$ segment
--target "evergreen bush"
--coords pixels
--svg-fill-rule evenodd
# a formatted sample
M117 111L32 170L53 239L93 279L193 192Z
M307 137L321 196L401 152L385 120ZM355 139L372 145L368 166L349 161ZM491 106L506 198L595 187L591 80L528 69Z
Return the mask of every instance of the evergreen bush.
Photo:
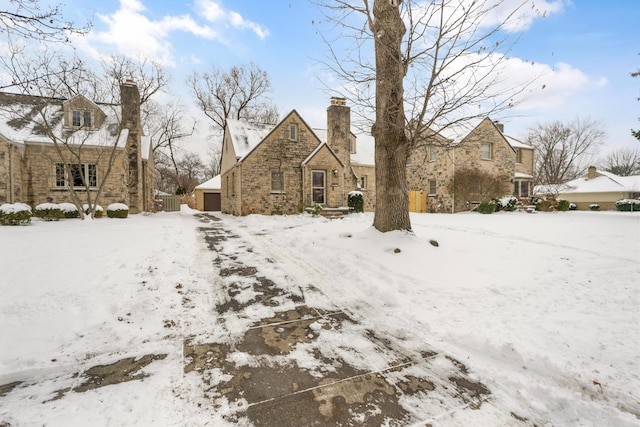
M490 214L496 211L496 210L498 203L496 200L490 200L488 201L484 201L479 204L477 208L477 212L484 214Z
M57 221L65 217L65 213L60 207L60 206L54 203L43 203L36 206L34 211L33 216L40 218L45 221Z
M598 211L600 207L598 204L590 204L589 207L590 210L593 211Z
M515 211L517 207L517 203L518 201L516 197L514 196L506 196L499 200L498 199L497 210L503 210L511 212Z
M107 208L107 216L110 218L127 218L128 216L129 210L127 205L120 203L110 204Z
M104 211L101 205L95 205L95 209L94 218L100 218L104 216ZM86 216L91 214L91 208L89 204L84 204L83 206L83 210Z
M364 198L362 192L358 191L351 191L348 195L348 207L352 210L357 213L364 212Z
M5 203L5 204L0 205L0 225L28 225L31 221L32 212L30 206L22 203L18 203L12 204Z
M62 210L64 218L78 218L81 216L80 215L77 208L74 204L70 203L62 203L58 204L58 209Z
M629 212L632 211L640 211L640 200L638 199L624 199L616 201L616 209L619 211L625 211Z
M558 201L557 210L560 211L568 211L570 208L571 204L568 200L560 199Z

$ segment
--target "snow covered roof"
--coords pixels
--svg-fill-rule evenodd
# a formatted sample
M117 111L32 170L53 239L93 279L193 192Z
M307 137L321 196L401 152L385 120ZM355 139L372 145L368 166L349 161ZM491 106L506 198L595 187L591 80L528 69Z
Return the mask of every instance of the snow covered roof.
M245 121L233 119L227 119L227 131L230 136L236 156L240 161L248 154L274 129L276 125L268 124L262 124L250 123Z
M195 189L206 190L220 190L221 188L221 175L216 175L216 176L205 182L195 187Z
M374 165L375 163L374 138L360 135L359 137L356 137L356 152L350 154L350 159L352 164L363 165ZM328 142L327 130L314 128L313 131L322 142Z
M609 172L597 170L596 172L597 176L593 178L581 177L561 185L537 186L534 192L539 193L556 193L560 194L575 193L609 193L632 192L640 192L640 175L622 177Z
M528 174L517 172L515 172L514 177L517 178L522 178L533 179L533 176Z
M533 147L511 136L504 134L503 134L509 143L513 148L517 148L528 149L533 150Z
M127 137L122 138L122 134L118 135L120 120L119 106L109 105L94 105L105 114L105 123L98 129L94 130L81 128L77 130L65 129L63 125L64 121L64 114L63 105L68 101L61 99L40 97L8 93L0 93L0 134L7 140L13 143L53 143L52 139L49 135L49 131L58 138L71 144L81 144L89 146L112 146L115 140L118 146L124 146Z

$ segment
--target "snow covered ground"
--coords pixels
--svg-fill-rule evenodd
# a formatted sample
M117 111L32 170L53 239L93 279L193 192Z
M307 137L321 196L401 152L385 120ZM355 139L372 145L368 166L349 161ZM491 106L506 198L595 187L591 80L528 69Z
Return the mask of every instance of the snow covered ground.
M429 344L465 363L476 377L489 387L496 401L542 426L640 426L640 213L566 212L562 213L430 214L411 215L415 235L400 233L380 234L371 228L372 215L360 214L332 221L307 215L279 217L252 216L240 218L220 215L226 227L261 247L259 261L267 254L279 262L258 265L262 274L279 280L285 274L301 283L310 280L324 295L353 314L362 324L390 337L409 349ZM19 381L34 384L0 393L0 424L21 425L195 425L210 414L190 392L196 388L180 370L183 339L214 328L215 253L208 250L194 212L184 208L182 212L132 216L125 220L107 219L48 222L34 220L31 226L0 227L0 386ZM168 355L148 366L145 379L57 397L56 392L73 386L77 370L126 356L135 357L160 353Z

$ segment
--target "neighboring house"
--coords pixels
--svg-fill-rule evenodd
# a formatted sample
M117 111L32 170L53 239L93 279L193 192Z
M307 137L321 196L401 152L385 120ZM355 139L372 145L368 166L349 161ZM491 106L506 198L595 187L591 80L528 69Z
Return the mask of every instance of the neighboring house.
M90 191L94 197L101 185L102 193L98 203L106 206L115 202L127 204L131 213L154 210L153 185L154 170L150 138L144 135L141 122L139 90L133 82L127 81L120 86L121 105L96 104L80 94L68 100L7 93L0 93L0 203L24 202L34 207L45 202L57 203L72 202L70 191L78 193L81 201L85 199L86 191Z
M300 212L303 208L320 204L329 208L346 207L348 193L356 189L364 195L365 211L374 211L376 186L373 149L367 150L365 144L358 148L355 135L350 131L350 109L342 98L332 98L327 113L327 130L311 129L295 110L290 113L276 125L260 125L229 119L224 135L221 166L221 212L237 215L287 213ZM487 118L477 123L471 130L447 137L431 132L411 153L407 167L407 181L411 196L422 195L422 211L435 212L456 212L472 208L489 194L493 197L513 194L519 197L529 197L532 191L533 167L533 148L513 138L504 135L502 125Z
M319 204L329 208L347 207L348 193L364 185L365 208L372 210L375 202L372 197L375 193L375 175L373 161L357 155L356 141L350 127L350 109L342 98L332 98L327 113L327 131L313 130L294 109L276 125L260 125L229 119L224 133L221 167L221 206L222 212L236 215L290 213L300 212L304 208Z
M505 135L503 125L486 118L472 126L470 131L448 131L445 135L432 133L424 137L412 151L407 166L407 178L410 192L425 194L427 199L426 208L427 212L458 212L470 209L489 196L512 195L519 197L527 197L531 195L533 175L533 148L511 137Z
M640 199L640 175L622 177L609 172L598 170L592 166L588 168L587 175L560 185L554 185L536 186L535 190L535 194L540 196L551 195L557 198L566 200L575 204L577 209L582 210L589 209L590 205L595 204L599 205L600 209L616 209L615 202L622 199Z
M195 187L196 209L202 211L221 211L221 175L218 175L213 178Z

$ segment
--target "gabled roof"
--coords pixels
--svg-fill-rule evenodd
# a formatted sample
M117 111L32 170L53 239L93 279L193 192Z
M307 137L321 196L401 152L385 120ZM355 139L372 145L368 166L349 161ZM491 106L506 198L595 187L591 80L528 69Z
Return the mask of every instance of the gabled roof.
M304 165L308 163L323 147L326 147L342 167L346 166L340 161L340 160L334 150L330 147L326 141L324 142L320 142L316 148L312 151L302 163Z
M632 192L640 192L640 175L622 177L609 172L597 170L596 172L597 176L593 178L581 177L554 187L555 192L566 194L567 193L609 193ZM545 188L539 188L537 192L544 192Z
M205 182L195 187L195 189L208 190L220 190L221 188L221 175L216 175L216 176Z
M291 115L296 115L305 126L311 131L314 136L319 139L311 127L307 125L303 118L299 114L296 110L293 110L275 125L267 124L257 124L239 120L227 119L227 130L230 136L236 156L236 161L241 162L262 142L268 138L274 130L287 120ZM229 127L229 122L232 122L232 127Z
M53 143L48 131L57 137L72 144L82 144L92 146L112 146L117 137L118 145L123 141L122 135L118 135L120 123L120 107L113 105L105 105L101 106L89 101L105 115L105 121L101 128L96 130L79 129L75 130L65 129L63 125L64 119L64 104L72 100L24 95L0 92L0 134L11 143Z
M257 124L235 119L227 119L227 131L230 137L238 161L242 161L256 146L262 142L265 138L277 126L272 124Z

